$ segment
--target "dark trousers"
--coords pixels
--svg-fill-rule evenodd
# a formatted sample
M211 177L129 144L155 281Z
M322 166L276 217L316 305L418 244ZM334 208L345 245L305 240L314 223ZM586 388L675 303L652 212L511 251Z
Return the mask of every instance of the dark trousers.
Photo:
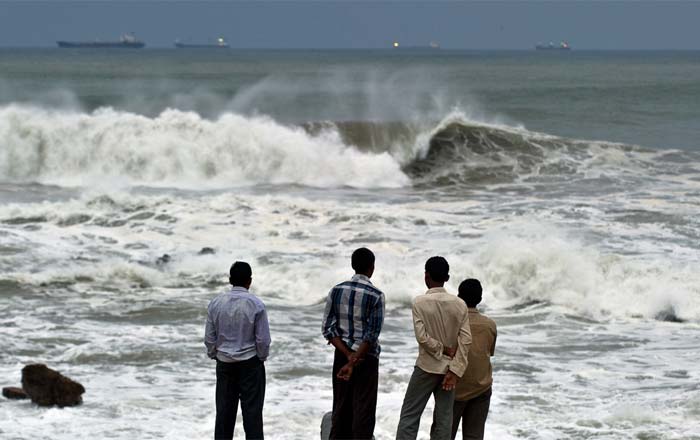
M378 385L378 359L371 356L366 356L365 360L354 367L353 372L349 381L345 381L336 377L339 370L349 361L340 351L336 349L333 368L333 412L330 439L341 439L368 440L372 439L375 425L375 419Z
M441 388L445 375L425 372L416 365L407 388L401 410L396 440L416 440L419 428L420 420L426 405L432 394L435 404L433 414L433 421L430 432L430 440L448 440L452 423L452 409L455 390L446 391Z
M460 418L462 421L462 426L463 440L483 440L485 424L489 409L492 392L491 387L487 391L467 401L454 401L453 408L452 440L454 440L460 423Z
M240 400L246 439L263 439L263 417L262 413L264 400L266 379L264 363L256 357L247 360L233 363L222 362L217 360L216 373L217 380L216 389L216 408L215 439L232 439L237 415L238 404Z

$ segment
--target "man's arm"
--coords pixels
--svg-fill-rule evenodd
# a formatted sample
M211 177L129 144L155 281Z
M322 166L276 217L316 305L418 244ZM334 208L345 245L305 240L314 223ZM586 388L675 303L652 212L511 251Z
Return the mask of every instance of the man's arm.
M216 348L217 332L216 327L213 320L211 316L211 312L208 308L207 314L207 318L205 328L204 343L207 349L207 354L209 358L214 359L216 358L217 351Z
M335 300L334 289L332 289L327 296L322 325L322 334L330 343L340 349L333 341L336 337L339 341L341 335L337 327L337 317L335 311Z
M493 333L493 340L492 345L490 349L490 355L493 356L495 355L495 350L497 335L497 329L495 325L494 324Z
M271 341L269 326L266 310L263 307L262 311L257 314L255 320L255 327L256 349L257 355L260 360L265 361L269 355L269 349Z
M433 338L427 333L422 312L415 301L412 308L415 337L417 341L429 354L438 359L441 359L444 349L443 344L435 338Z
M468 364L468 353L472 340L468 312L465 312L459 331L457 339L457 350L454 357L449 365L449 371L453 372L456 376L461 377L466 369Z
M465 311L464 317L460 327L457 339L457 349L454 357L450 363L442 384L442 388L449 391L455 389L459 378L464 374L468 364L468 354L472 339L471 336L471 331L469 322L468 311Z

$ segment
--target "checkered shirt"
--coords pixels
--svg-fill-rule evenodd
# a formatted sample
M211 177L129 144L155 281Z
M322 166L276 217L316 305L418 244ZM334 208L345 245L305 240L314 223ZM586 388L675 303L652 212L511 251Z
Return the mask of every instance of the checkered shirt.
M368 277L364 275L356 274L348 281L339 284L332 288L327 297L322 327L323 336L328 340L338 336L353 350L357 350L362 342L366 341L370 343L369 355L378 357L381 349L378 340L383 323L385 307L384 294L372 284Z

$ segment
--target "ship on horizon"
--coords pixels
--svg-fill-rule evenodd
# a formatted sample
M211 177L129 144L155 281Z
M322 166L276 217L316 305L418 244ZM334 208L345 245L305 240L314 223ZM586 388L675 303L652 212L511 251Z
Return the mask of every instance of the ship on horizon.
M571 50L571 48L567 41L563 41L558 45L556 45L552 42L547 43L549 44L538 43L535 47L536 50L551 50L555 51L560 50L567 51Z
M57 41L58 48L130 48L139 49L145 47L145 42L138 40L132 33L122 34L119 41L100 41L100 40L81 42L61 41Z
M400 49L423 50L433 50L440 49L440 44L434 41L430 41L428 45L406 46L401 45L398 41L393 41L391 45L392 49Z
M192 49L190 48L199 49L228 49L229 45L223 37L219 37L215 42L207 43L185 43L180 41L179 39L174 42L175 47L181 49Z

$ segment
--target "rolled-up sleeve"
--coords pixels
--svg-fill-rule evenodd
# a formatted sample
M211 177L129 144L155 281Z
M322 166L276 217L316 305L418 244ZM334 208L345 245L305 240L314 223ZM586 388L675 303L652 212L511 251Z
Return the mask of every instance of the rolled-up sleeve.
M322 333L325 339L329 340L335 337L339 337L341 335L337 327L337 318L334 305L335 299L334 290L331 290L328 295L326 300L326 304L324 313L322 325Z
M443 345L442 343L428 334L425 325L423 314L419 306L414 302L412 307L415 336L418 344L424 348L426 352L437 359L442 359Z
M383 295L376 298L373 305L370 309L368 314L366 326L363 326L363 331L362 340L367 342L373 345L377 343L382 327L384 318L385 304Z
M217 350L216 348L217 334L216 326L212 317L211 304L207 311L207 318L205 328L204 343L206 347L208 357L212 358L212 359L216 358Z
M268 358L271 339L268 320L266 311L264 308L256 315L255 324L255 329L256 349L257 355L260 360L264 361Z
M466 312L460 327L457 339L457 350L455 355L449 365L449 370L461 378L468 365L468 355L472 339L468 313Z

